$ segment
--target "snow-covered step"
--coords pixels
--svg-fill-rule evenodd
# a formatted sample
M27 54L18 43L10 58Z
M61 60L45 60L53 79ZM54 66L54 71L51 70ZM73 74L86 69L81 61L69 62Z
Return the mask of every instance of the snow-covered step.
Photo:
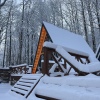
M20 79L20 82L32 83L36 82L37 79L30 79L32 80L28 79L30 80L26 79Z
M20 85L24 86L31 87L31 83L27 83L19 82L15 85Z
M23 75L19 80L12 88L9 92L11 93L9 94L17 94L25 98L27 98L30 93L35 87L39 81L40 79L43 75L42 74L38 75L40 74L35 75L37 74L26 74L28 75Z
M13 92L17 92L23 95L25 95L27 92L26 87L23 91L23 89L18 87L18 88L13 87L12 90Z
M27 87L23 85L15 85L14 88L21 88L22 90L22 88L27 90L30 89L31 87L29 89L28 85Z

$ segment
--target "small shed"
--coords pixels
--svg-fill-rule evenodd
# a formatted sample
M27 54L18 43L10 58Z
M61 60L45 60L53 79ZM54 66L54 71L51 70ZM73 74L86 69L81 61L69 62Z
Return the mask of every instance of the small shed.
M41 29L40 34L39 40L36 53L35 58L33 64L32 74L33 73L35 73L40 60L41 56L43 53L43 45L45 41L49 41L57 45L59 45L63 47L66 47L68 51L74 54L87 56L91 61L98 60L95 57L95 55L93 51L86 42L84 38L80 35L74 34L76 33L69 32L69 31L58 27L52 24L45 22L43 22L42 25Z

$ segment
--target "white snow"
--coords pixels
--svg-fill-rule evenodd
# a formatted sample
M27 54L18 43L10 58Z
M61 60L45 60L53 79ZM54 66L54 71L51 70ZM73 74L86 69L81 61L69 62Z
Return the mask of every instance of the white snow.
M86 64L86 65L81 63L76 60L74 60L76 59L72 57L67 51L62 48L63 47L58 46L56 49L56 51L60 54L68 61L74 66L78 69L83 72L88 72L89 73L93 72L100 71L100 62L92 62L88 64Z
M10 90L10 89L12 86L10 84L6 83L0 83L0 94L3 94Z
M82 76L76 76L72 75L60 77L53 77L45 76L42 78L42 82L46 84L55 84L60 86L63 85L77 86L82 87L93 87L100 88L100 83L99 85L100 81L100 76L96 76L92 74L88 74L90 75Z
M6 84L0 84L0 96L2 99L3 100L8 100L9 97L9 100L43 100L41 99L36 97L35 94L38 94L51 97L62 100L100 100L100 76L96 76L92 74L90 74L86 76L76 76L72 75L60 77L50 77L46 75L42 78L36 87L32 92L27 99L23 98L20 97L20 96L13 94L14 95L10 94L7 94L10 92L6 92L12 87L10 85ZM29 76L26 75L24 76L29 78ZM31 76L30 76L31 79L33 77Z
M49 71L49 73L54 73L55 68L59 65L56 63L54 64L53 65Z
M0 84L0 92L1 92L2 89L5 91L7 90L8 92L4 92L4 95L3 93L0 93L0 98L1 96L2 98L2 100L7 100L8 97L9 99L10 100L26 100L25 96L27 96L27 95L35 85L37 83L41 76L44 76L41 74L26 74L24 75L23 75L21 79L19 80L21 81L16 82L18 83L14 85L14 87L9 86L11 85L6 84L8 89L5 88L5 84L1 85L3 84ZM15 92L12 91L17 91L17 92L25 94L24 96L21 95ZM37 100L35 99L31 98L34 100ZM25 79L26 77L26 81ZM19 88L16 88L17 87ZM26 90L28 91L25 91Z
M5 68L0 68L1 69L9 69L9 67L3 67Z
M44 47L48 47L51 48L56 49L56 51L60 54L66 59L68 60L66 61L68 61L74 66L78 69L83 72L88 72L89 73L93 72L100 71L100 63L96 58L95 56L89 56L90 62L91 63L87 64L86 65L81 63L76 60L75 61L75 57L74 59L68 52L68 49L64 47L62 47L53 43L49 42L45 42L44 45ZM67 71L65 70L64 70L65 72ZM74 51L74 50L73 49L73 51Z
M100 90L100 86L99 81L100 83L100 77L90 74L91 75L83 76L73 76L57 77L52 77L44 76L39 84L36 88L35 93L38 94L51 97L54 98L62 100L100 100L100 94L99 96Z
M74 50L76 49L66 47L66 44L65 46L61 46L68 52L71 52L76 54L85 55L83 56L88 56L88 57L91 63L92 62L99 62L97 58L96 58L94 53L90 55L90 54L86 52L85 53L86 49L85 51L79 50ZM46 47L50 48L55 49L58 47L56 46L60 46L62 45L57 45L57 44L46 41L46 43L45 41L43 46ZM89 50L87 51L89 52ZM91 50L90 51L91 53Z
M25 66L29 66L26 64L27 63L23 64L11 66L9 67L20 67L23 66L21 67Z
M91 48L89 46L86 42L81 35L78 35L74 33L68 31L61 28L59 28L53 25L46 22L43 22L44 25L46 29L54 44L66 47L69 51L72 50L71 52L73 52L73 49L75 53L79 53L82 52L87 54L90 55L95 55ZM78 52L79 50L80 52Z
M78 50L77 50L70 48L66 47L66 44L65 46L61 46L68 51L68 52L72 52L73 53L82 55L87 56L89 56L89 54L84 51L85 52ZM57 48L58 44L53 43L46 41L45 40L43 47L48 47L49 48L56 49ZM60 46L62 45L59 45Z

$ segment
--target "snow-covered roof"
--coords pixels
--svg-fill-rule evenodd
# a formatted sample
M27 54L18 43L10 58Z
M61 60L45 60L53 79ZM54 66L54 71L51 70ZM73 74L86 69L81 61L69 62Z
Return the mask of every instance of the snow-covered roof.
M73 49L75 51L80 51L86 53L90 56L94 56L95 55L91 48L89 46L81 35L78 35L74 33L68 31L64 29L58 27L52 24L45 22L43 22L43 24L47 31L49 35L53 42L54 43L58 45L64 46L65 47L70 49L68 50L72 49L71 50Z
M65 49L67 50L65 51L71 52L77 54L84 55L85 56L89 56L89 54L85 52L79 51L81 50L76 50L69 48L68 48L64 46L62 47ZM45 41L43 45L44 47L53 48L51 49L56 49L58 45L54 44L56 43L50 43L52 42ZM60 46L61 46L61 45L60 44Z

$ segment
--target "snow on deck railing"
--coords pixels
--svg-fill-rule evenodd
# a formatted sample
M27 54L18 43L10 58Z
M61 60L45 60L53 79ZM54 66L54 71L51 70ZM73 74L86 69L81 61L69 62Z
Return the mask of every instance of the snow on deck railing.
M9 69L9 67L3 67L5 68L0 67L0 69Z
M9 67L18 67L25 66L29 66L26 64L27 63L23 64L11 66Z
M60 54L69 62L75 67L79 70L83 72L91 73L92 72L100 71L100 62L94 62L87 64L86 65L79 62L72 57L66 50L59 46L56 48L56 51Z
M85 52L81 51L80 51L69 48L63 46L64 49L68 52L73 53L84 56L88 57L89 61L92 62L98 62L97 57L96 59L95 55L90 55L84 51ZM48 47L49 48L56 49L58 47L56 46L60 46L53 43L47 41L45 42L44 43L43 47Z

